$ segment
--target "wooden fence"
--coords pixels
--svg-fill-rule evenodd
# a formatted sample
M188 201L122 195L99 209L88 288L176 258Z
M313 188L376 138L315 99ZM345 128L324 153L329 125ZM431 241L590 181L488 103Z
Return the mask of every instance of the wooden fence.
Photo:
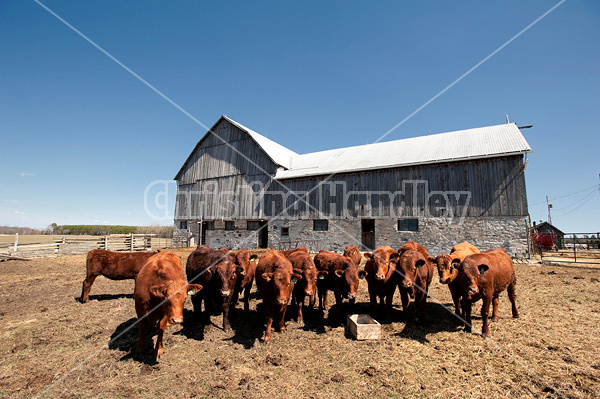
M172 239L157 238L155 234L116 234L94 237L65 236L58 240L52 242L19 244L19 237L16 233L14 243L0 243L0 259L17 259L56 256L72 255L85 253L93 249L106 249L112 251L141 251L150 250L153 248L168 248L172 246Z

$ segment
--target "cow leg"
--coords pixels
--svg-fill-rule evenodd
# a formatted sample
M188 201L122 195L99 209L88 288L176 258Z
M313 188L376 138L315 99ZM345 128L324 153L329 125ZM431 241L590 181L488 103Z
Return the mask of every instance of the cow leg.
M467 298L463 298L461 305L462 305L462 309L464 314L463 318L465 321L465 330L470 333L472 331L471 316L472 305Z
M266 327L265 334L263 338L264 343L270 341L272 333L273 311L271 304L270 304L268 298L267 300L263 300L263 305L266 317Z
M407 290L401 290L401 299L403 312L403 316L406 320L408 316L408 308L410 301L409 294Z
M286 331L285 320L285 315L287 307L287 305L281 305L278 312L279 322L278 321L279 327L279 331L282 332Z
M168 326L168 316L164 315L162 319L160 321L157 327L157 338L155 350L155 359L158 359L163 353L163 336L167 326Z
M191 299L193 307L193 311L196 317L200 316L201 314L201 310L202 298L203 294L199 293L197 294L192 296Z
M228 298L223 298L222 308L223 318L223 330L227 332L231 330L229 319L229 311L231 304L231 298L227 297Z
M243 288L235 286L237 287L234 287L230 303L230 306L232 309L235 308L236 304L238 303L239 297L242 290L242 289Z
M91 288L91 287L95 280L97 276L92 274L93 275L88 275L84 281L83 280L82 288L81 301L86 304L89 300L89 295Z
M496 295L493 297L492 308L492 322L498 322L499 317L498 316L498 311L499 299L498 295Z
M460 316L461 315L460 302L461 297L460 292L459 290L452 286L453 282L449 284L449 287L453 301L455 309L455 314Z
M516 280L513 275L513 278L511 282L508 287L508 294L512 307L512 314L513 318L517 318L520 316L519 315L516 304Z
M244 309L245 311L249 311L249 302L250 296L251 284L247 284L244 288Z
M483 302L481 312L483 326L482 324L482 333L485 337L489 337L489 329L488 322L489 308L492 301L492 295L489 295L489 293L485 293L482 297Z
M370 306L371 310L372 316L375 316L377 311L377 294L374 288L369 287Z
M302 312L304 304L305 295L303 292L295 298L296 300L296 304L298 308L297 315L297 322L302 324L303 320L303 314Z
M420 322L425 325L428 324L426 313L426 307L427 293L423 291L419 290L418 291L415 296L415 304L418 310L419 318L420 318Z
M140 355L143 351L145 346L145 340L148 333L150 327L150 323L147 317L138 318L138 340L136 348L136 354Z

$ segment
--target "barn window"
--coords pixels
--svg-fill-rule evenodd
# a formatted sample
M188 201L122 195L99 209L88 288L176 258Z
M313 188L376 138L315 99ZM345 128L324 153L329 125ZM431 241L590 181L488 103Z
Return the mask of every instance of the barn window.
M261 226L259 221L247 221L247 230L251 231L255 231L260 229Z
M235 229L235 225L234 221L225 221L225 225L224 227L226 231L234 231Z
M184 230L187 229L187 221L181 221L180 224L180 229Z
M418 231L418 219L398 219L398 231Z
M324 219L320 219L322 220L314 220L313 223L313 230L316 231L328 231L328 220Z
M206 222L202 222L202 229L203 231L214 230L214 221L204 221Z
M284 236L289 236L289 227L281 227L281 235Z

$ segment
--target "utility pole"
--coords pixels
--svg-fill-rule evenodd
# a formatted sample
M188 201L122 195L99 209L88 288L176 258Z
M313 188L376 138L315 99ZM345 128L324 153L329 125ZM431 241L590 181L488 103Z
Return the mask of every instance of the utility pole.
M552 208L552 204L549 203L548 195L547 197L546 195L546 199L548 211L548 223L551 224L552 224L551 217L551 213L550 209Z

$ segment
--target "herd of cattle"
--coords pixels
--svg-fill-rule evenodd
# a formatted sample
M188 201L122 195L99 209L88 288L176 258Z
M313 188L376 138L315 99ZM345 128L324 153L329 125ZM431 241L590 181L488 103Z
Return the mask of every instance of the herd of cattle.
M379 306L383 307L386 321L390 321L394 294L399 290L404 315L413 297L421 323L426 323L425 305L435 266L438 270L440 282L448 285L453 299L456 314L465 322L467 331L471 331L471 304L483 298L482 316L484 336L489 336L488 317L490 304L493 304L492 320L498 321L498 295L507 289L512 306L512 317L518 317L515 289L516 279L512 260L502 248L481 252L466 241L453 247L449 253L431 257L423 246L411 241L396 250L388 246L361 254L356 246L349 245L342 254L322 250L313 258L305 247L284 251L268 250L260 257L245 249L235 251L198 247L188 256L185 273L179 256L167 251L128 253L117 253L104 250L91 250L87 257L87 276L83 283L81 301L88 302L90 289L96 277L101 275L114 280L135 279L134 299L138 322L139 335L136 353L142 353L149 328L157 325L157 339L154 353L157 358L163 354L162 339L166 326L183 322L183 310L187 294L191 296L194 312L204 317L204 322L209 324L215 305L221 307L224 331L230 330L229 309L234 307L243 291L244 310L248 311L250 291L254 280L262 298L266 321L265 342L270 341L273 319L281 331L285 330L285 315L288 304L293 302L297 320L301 322L303 309L313 309L318 294L320 311L328 308L327 293L332 290L338 306L345 300L354 305L360 280L366 278L372 312L376 312ZM363 256L367 259L364 270L358 270Z

